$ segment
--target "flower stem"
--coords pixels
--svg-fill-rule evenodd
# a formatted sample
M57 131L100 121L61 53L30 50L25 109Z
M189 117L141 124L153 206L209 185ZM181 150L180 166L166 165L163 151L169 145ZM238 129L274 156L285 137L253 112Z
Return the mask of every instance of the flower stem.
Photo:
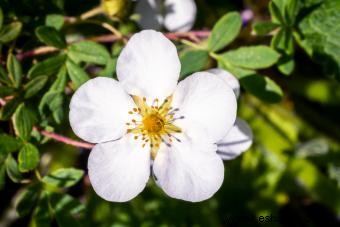
M92 17L97 15L104 12L103 11L103 10L101 6L98 6L80 15L80 19L83 20L85 20Z

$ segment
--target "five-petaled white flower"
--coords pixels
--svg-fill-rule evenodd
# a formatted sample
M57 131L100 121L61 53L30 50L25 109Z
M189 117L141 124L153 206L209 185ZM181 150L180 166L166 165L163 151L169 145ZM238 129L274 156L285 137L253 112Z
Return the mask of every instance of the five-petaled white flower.
M137 0L137 3L135 11L139 14L141 18L138 22L140 26L144 29L153 29L158 30L164 27L169 31L175 31L182 32L189 31L193 26L195 22L197 9L196 4L194 0Z
M176 48L163 34L152 30L146 30L133 35L119 56L117 64L117 73L119 82L111 78L99 77L90 80L84 84L76 91L71 100L69 118L72 129L80 138L93 143L97 143L90 154L88 162L88 172L91 183L97 194L109 201L115 201L119 202L131 200L142 191L151 175L155 178L156 182L170 197L195 202L210 198L220 187L224 177L224 166L221 158L228 159L235 157L250 146L252 139L251 131L244 121L236 119L237 102L233 89L237 92L239 88L237 80L225 71L215 69L211 72L201 72L195 73L177 84L181 68Z

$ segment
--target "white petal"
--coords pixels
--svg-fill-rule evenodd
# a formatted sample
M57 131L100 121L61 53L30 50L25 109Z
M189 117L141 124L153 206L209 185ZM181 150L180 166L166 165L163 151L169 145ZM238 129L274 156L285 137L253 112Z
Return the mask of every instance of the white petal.
M88 172L91 183L96 193L104 199L109 201L120 202L124 202L132 199L140 193L144 188L150 176L150 153L148 149L143 149L140 143L136 141L130 136L125 136L119 140L105 143L97 144L91 151L88 162Z
M152 29L159 30L163 21L161 14L161 7L160 0L137 0L135 11L136 13L140 15L140 19L138 22L139 26L144 29Z
M193 202L199 202L210 198L219 189L223 182L224 174L224 168L222 160L216 153L216 148L213 144L205 143L201 141L197 143L193 143L188 139L181 139L181 142L174 141L171 147L161 145L153 165L153 172L157 183L163 190L167 194L171 197Z
M229 72L225 70L218 68L213 68L206 71L212 73L216 75L228 84L233 90L237 98L240 94L240 85L238 79Z
M176 116L184 116L184 119L175 121L175 125L176 125L183 129L185 133L191 130L193 125L201 127L206 131L210 139L214 143L222 139L233 125L236 119L236 114L237 104L235 95L231 87L224 83L219 78L212 74L207 72L200 72L186 78L186 79L179 83L173 97L173 102L172 106L179 109Z
M162 34L162 33L151 30L145 30L134 35L133 35L119 56L117 64L117 73L119 81L121 82L128 93L134 95L143 96L152 99L158 98L158 99L163 100L173 92L176 86L179 77L180 69L180 62L175 45Z
M253 134L251 129L247 123L244 120L237 118L235 124L225 137L220 141L217 143L218 147L217 152L221 157L222 159L227 160L233 159L240 154L245 151L251 146L253 138Z
M193 0L166 0L165 3L165 12L166 10L164 24L167 29L167 30L171 31L184 32L189 31L193 26L195 22L196 16L196 10L197 12L195 1Z
M121 137L127 130L125 123L128 122L128 111L132 109L134 105L133 101L130 96L126 93L117 81L113 79L102 77L98 77L90 80L84 84L76 91L71 100L69 116L70 124L75 134L85 140L94 143L98 143L116 139Z

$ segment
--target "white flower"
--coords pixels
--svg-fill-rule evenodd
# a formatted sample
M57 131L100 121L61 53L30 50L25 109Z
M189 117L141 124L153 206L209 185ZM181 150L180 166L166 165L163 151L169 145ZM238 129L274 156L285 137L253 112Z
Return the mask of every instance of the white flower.
M194 0L137 0L137 3L135 11L141 16L140 20L138 22L140 26L144 29L153 29L158 30L164 27L170 31L175 31L182 32L189 31L193 26L195 22L196 16L196 5Z
M72 129L80 138L93 143L97 143L91 152L88 162L88 170L91 183L97 194L107 200L120 202L130 200L139 194L144 188L150 176L153 175L158 185L171 197L194 202L208 199L218 190L222 183L224 175L223 161L216 151L228 157L238 155L245 147L230 146L235 135L237 140L240 132L237 120L235 126L237 104L235 95L231 87L216 75L208 72L200 72L194 74L177 84L180 72L180 63L175 46L160 33L152 30L146 30L132 36L120 55L117 62L117 73L119 82L113 79L101 77L89 80L76 91L71 100L69 118ZM217 146L215 142L222 142L222 146Z

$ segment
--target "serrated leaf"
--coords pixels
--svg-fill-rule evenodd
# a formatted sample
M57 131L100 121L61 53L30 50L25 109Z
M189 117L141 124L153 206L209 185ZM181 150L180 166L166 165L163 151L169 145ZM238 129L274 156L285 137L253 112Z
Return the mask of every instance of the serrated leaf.
M265 21L261 22L257 22L253 24L253 29L257 35L265 35L269 33L279 27L281 25L268 21Z
M252 69L257 69L266 68L271 66L277 62L280 56L278 53L269 47L260 45L258 46L242 47L238 49L230 51L227 52L221 55L221 60L226 62L227 64L231 64L235 66L247 68Z
M8 156L5 162L6 167L6 171L8 176L12 181L16 183L20 183L23 178L23 177L19 170L18 165L16 161L12 156L13 155L8 155Z
M28 143L27 143L20 149L18 157L19 169L22 172L27 172L31 170L33 170L38 166L40 158L38 149L32 144Z
M0 33L0 43L7 43L17 38L17 37L20 33L21 32L22 24L21 22L13 22L3 27Z
M48 76L39 76L33 79L28 83L24 86L24 98L28 99L28 98L32 97L38 93L45 85L48 80Z
M24 103L23 103L19 105L14 114L14 119L13 124L14 122L14 128L17 135L24 140L28 140L34 124L35 124L36 120L34 113L25 107Z
M22 70L21 65L14 55L13 54L9 54L7 60L7 67L8 75L13 84L15 88L19 87L20 84L22 79Z
M36 64L29 70L28 75L29 78L35 78L35 77L44 75L47 76L57 73L61 66L65 63L66 57L65 55L56 55L58 56L51 57L43 61Z
M17 150L21 148L22 144L22 142L18 139L6 134L0 134L0 154L6 155Z
M185 76L191 73L199 71L203 69L207 65L209 58L209 54L207 51L201 50L191 50L184 52L180 57L181 64L181 68L180 79L186 78L185 77Z
M214 26L211 34L208 40L208 49L211 51L215 52L220 50L226 46L230 43L236 38L239 33L241 29L242 21L240 14L236 12L230 12L223 16Z
M43 26L39 26L35 31L35 33L39 40L49 46L53 46L62 49L66 47L66 43L64 37L53 27Z
M35 184L28 186L21 194L17 202L16 209L17 212L20 217L26 216L27 215L32 211L36 204L38 200L40 192L40 189L41 185L39 184Z
M82 61L84 62L102 65L106 65L108 62L110 58L110 54L109 53L105 47L97 43L89 41L84 41L76 43L75 43L71 45L68 49L68 57L73 60L76 64Z
M88 80L90 79L87 73L79 66L70 60L69 59L66 63L66 65L67 71L76 89L77 88L79 87Z
M47 184L52 186L59 187L70 187L76 184L82 177L85 171L81 170L72 168L61 168L43 177L42 181Z
M280 87L272 80L268 77L256 74L245 76L240 79L240 81L241 85L250 93L252 94L261 100L270 103L276 103L282 100L283 93Z
M18 107L22 100L20 98L16 97L14 97L14 98L10 100L1 108L0 113L0 120L7 120L12 116L16 109Z
M45 25L50 27L54 27L56 30L60 30L64 23L64 16L59 14L48 14L46 17L45 21Z

